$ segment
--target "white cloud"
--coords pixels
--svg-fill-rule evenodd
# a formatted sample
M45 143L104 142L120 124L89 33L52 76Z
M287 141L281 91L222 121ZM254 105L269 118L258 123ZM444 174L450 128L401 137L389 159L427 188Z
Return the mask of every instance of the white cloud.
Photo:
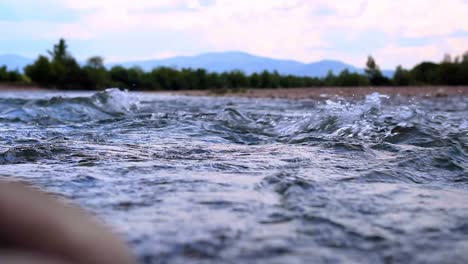
M379 60L379 59L384 62L382 65L387 68L397 65L402 65L408 68L413 66L417 63L424 61L429 61L438 62L442 61L444 54L451 54L453 57L462 55L464 52L468 51L468 37L460 37L456 38L449 38L441 40L439 42L430 44L415 46L401 46L391 43L384 48L375 51L373 55Z
M465 18L468 13L468 2L461 0L409 0L405 1L385 0L366 1L364 0L343 0L327 1L317 0L337 11L337 15L329 20L329 26L345 27L351 30L360 31L374 29L393 35L402 35L406 37L417 37L447 34L454 31L468 31L468 22Z
M456 55L460 55L468 51L468 36L463 38L462 37L458 38L455 37L449 38L446 40L446 44L447 48L446 52L452 54Z
M200 5L198 0L169 0L171 1L163 0L139 0L135 1L121 0L78 0L80 1L72 0L64 0L62 2L65 7L74 9L87 10L114 10L118 9L125 10L139 10L155 8L182 7L186 7L190 8L199 7Z
M47 34L48 30L52 30L59 27L54 23L42 21L0 21L0 40L6 40L15 38L22 39L29 39L34 40L43 39L47 39L48 35Z
M373 56L377 58L377 62L382 62L381 67L385 68L389 68L396 65L401 65L407 68L414 66L415 61L417 63L424 61L440 61L442 57L439 46L434 44L430 45L416 46L399 46L392 43L385 47L374 52Z
M375 53L387 65L392 66L399 60L408 65L413 64L425 58L441 57L444 52L458 51L464 48L466 40L446 40L435 43L425 43L417 47L405 47L395 44L399 38L443 37L455 32L468 32L468 21L465 17L468 12L468 2L460 0L313 0L215 0L209 5L202 5L199 0L139 0L135 1L121 0L64 0L56 3L66 9L82 13L79 20L73 23L62 23L51 26L49 30L36 33L48 38L57 38L63 36L70 39L93 41L100 38L121 36L122 41L133 41L125 37L130 34L153 35L171 33L198 37L187 40L186 46L194 42L203 43L207 50L241 50L261 55L310 61L326 58L342 59L347 57L349 62L361 64L367 53ZM367 43L363 43L362 55L358 52L351 53L345 49L330 51L338 40L326 39L330 32L345 32L347 38L354 38L359 42L359 36L366 32L380 32L388 35L391 40L386 47L375 50L366 50ZM148 50L148 56L159 52L154 50ZM320 13L324 9L329 10L324 14ZM171 51L176 54L177 50Z

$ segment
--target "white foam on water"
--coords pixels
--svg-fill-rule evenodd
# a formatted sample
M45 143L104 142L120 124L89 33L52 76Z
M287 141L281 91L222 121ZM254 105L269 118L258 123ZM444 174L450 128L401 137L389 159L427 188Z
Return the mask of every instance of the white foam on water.
M108 88L103 92L96 93L92 97L96 105L104 110L108 112L119 113L128 113L133 112L138 110L140 106L140 101L137 95L130 93L126 90L123 91L117 88Z

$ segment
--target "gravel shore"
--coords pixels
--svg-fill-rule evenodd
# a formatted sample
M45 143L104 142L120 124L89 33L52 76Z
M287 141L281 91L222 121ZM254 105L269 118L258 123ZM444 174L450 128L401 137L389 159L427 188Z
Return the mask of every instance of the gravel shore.
M419 97L440 97L464 95L468 95L468 86L411 86L407 87L327 87L305 88L297 88L261 89L247 89L240 92L229 92L221 94L206 90L193 90L171 91L149 91L147 92L156 93L181 95L196 96L216 96L237 97L260 98L304 99L352 98L359 99L364 97L369 94L376 92L392 96ZM43 90L37 86L25 85L18 85L0 84L0 91L31 90Z
M238 97L261 98L273 98L296 99L316 99L339 98L352 98L359 99L364 97L369 94L376 92L392 96L419 97L441 97L463 95L468 95L468 86L446 87L448 86L411 86L409 87L330 87L308 88L271 89L248 89L242 92L230 92L223 94L216 94L210 91L185 91L165 92L168 93L181 95L198 96L219 96Z

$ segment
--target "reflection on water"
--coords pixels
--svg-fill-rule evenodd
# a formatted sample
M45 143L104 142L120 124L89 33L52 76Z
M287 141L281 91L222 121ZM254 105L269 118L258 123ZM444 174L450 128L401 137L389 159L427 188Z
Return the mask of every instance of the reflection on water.
M176 97L142 93L134 94L113 90L94 94L26 93L22 92L0 93L0 171L3 175L28 180L45 188L65 195L98 215L126 236L143 263L468 263L468 97L425 99L390 98L377 94L370 95L363 101L297 101L262 99Z

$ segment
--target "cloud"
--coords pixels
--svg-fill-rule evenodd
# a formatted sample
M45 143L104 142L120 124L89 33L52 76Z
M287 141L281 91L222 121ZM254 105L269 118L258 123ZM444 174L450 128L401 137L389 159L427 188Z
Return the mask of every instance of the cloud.
M390 67L390 65L396 65L411 66L415 61L419 63L423 61L440 61L443 55L440 51L440 46L432 44L419 46L399 46L393 43L392 43L387 46L374 52L373 56L377 58L385 58L384 67ZM383 61L380 59L381 63Z
M376 50L373 55L378 58L385 58L385 63L383 64L387 66L394 65L413 66L415 62L429 61L438 62L442 61L444 54L451 54L453 57L461 55L468 50L468 37L451 37L453 38L441 39L436 42L414 46L403 46L393 43L392 43L381 49Z
M36 38L54 39L62 36L72 41L95 43L99 41L107 43L109 39L128 43L128 49L119 52L127 54L108 54L109 57L131 57L135 51L135 58L143 56L142 51L133 49L143 46L136 41L167 41L166 47L161 43L155 43L155 48L151 50L151 45L145 45L147 54L190 54L205 51L240 50L271 57L297 59L303 61L311 61L325 58L338 59L346 58L349 62L361 64L367 55L373 53L386 67L395 66L399 59L405 65L410 66L425 58L432 59L446 52L460 52L468 36L453 37L454 32L468 32L468 20L464 19L468 11L468 2L463 0L313 0L140 0L136 1L120 0L61 0L46 0L50 8L63 10L67 14L79 14L79 18L72 21L44 22L47 30L35 31L31 21L24 21L20 26L22 36L27 37L28 22L31 26L30 34ZM21 8L25 8L30 0L22 1L5 0L12 6L18 6L17 2L22 2ZM180 41L182 45L174 45L175 41Z
M446 53L457 55L457 56L466 53L464 52L468 52L468 37L454 37L452 38L448 38L446 41L447 50Z
M354 31L360 31L374 29L393 35L400 35L406 37L419 37L431 35L435 35L448 34L456 30L468 31L468 22L464 18L468 12L468 2L463 0L410 0L406 1L384 0L373 1L357 0L337 0L335 1L324 1L324 4L335 10L337 15L330 19L329 26L342 27L348 28Z

